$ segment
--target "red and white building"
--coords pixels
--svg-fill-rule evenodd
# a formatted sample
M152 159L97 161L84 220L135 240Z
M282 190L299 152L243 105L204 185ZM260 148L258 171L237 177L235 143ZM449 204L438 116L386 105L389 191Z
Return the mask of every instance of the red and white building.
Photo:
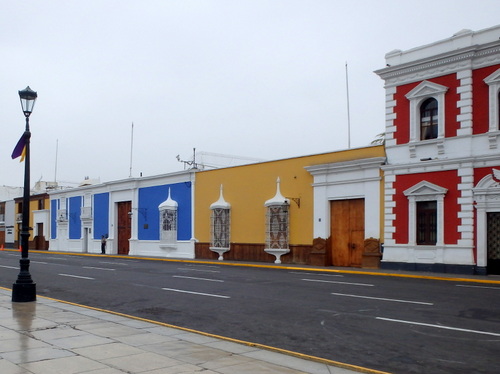
M385 138L387 163L384 167L385 181L384 245L382 268L482 274L500 273L500 51L500 25L479 31L462 30L450 38L405 51L395 50L386 54L386 67L375 72L385 81L386 99L386 129Z

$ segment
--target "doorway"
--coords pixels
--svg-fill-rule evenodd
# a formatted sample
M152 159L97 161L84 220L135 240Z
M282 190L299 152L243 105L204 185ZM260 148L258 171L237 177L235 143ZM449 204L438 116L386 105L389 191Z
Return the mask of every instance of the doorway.
M47 247L45 238L43 234L44 232L44 228L43 223L37 223L37 231L35 232L38 234L34 237L34 241L35 249L42 250L46 250L49 248Z
M364 210L364 199L349 199L345 200L331 201L331 224L331 246L333 266L354 267L361 267L364 248L364 223L365 219Z
M487 274L500 274L500 212L488 212L487 215Z
M118 212L117 216L118 220L117 245L117 250L118 254L123 255L128 255L129 251L129 240L131 237L131 217L129 213L131 212L131 201L126 201L117 203L117 208Z

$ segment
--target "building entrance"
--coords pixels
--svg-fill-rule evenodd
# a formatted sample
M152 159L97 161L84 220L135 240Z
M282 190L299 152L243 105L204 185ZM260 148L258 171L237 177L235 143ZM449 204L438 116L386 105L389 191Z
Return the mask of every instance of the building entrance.
M332 258L333 266L361 267L364 247L364 208L364 199L349 199L347 200L331 201L331 236Z
M118 222L117 243L117 250L118 254L124 255L128 255L129 251L129 240L131 237L131 217L129 213L131 212L131 201L126 201L117 203Z
M488 212L487 215L487 274L500 274L500 212Z

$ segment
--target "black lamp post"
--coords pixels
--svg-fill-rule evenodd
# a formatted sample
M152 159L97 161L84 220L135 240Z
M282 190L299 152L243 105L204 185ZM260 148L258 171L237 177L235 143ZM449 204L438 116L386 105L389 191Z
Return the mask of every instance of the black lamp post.
M31 135L29 127L29 118L31 114L38 94L28 86L23 90L19 91L19 93L22 109L26 119L26 128L23 135L25 144L25 163L24 186L22 213L21 250L22 252L20 262L20 272L16 281L13 285L12 294L12 302L27 302L36 301L36 283L33 282L29 269L30 261L28 257L30 229L29 225L30 183L30 139Z

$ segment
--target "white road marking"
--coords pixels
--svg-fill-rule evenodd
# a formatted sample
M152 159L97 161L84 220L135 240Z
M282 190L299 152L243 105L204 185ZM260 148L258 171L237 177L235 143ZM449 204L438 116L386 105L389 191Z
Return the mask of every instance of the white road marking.
M61 276L77 278L82 279L94 280L95 278L81 276L66 274L58 274Z
M216 273L220 273L220 271L212 270L199 269L187 268L177 268L178 270L187 271L192 271L205 272Z
M322 280L306 279L302 279L303 281L314 282L326 283L341 284L351 285L360 286L367 286L371 287L375 285L371 284L357 283L346 282L334 281Z
M212 265L196 264L185 264L186 267L205 267L214 268L218 268L221 266L216 265Z
M372 299L375 300L388 301L404 303L408 303L426 305L434 305L433 303L414 301L396 299L382 298L365 296L349 294L333 293L331 293L332 295L343 296L358 298Z
M10 266L0 265L0 267L4 268L13 269L19 269L19 267Z
M224 282L224 280L211 279L203 278L194 277L182 276L175 275L172 277L177 278L181 278L188 279L199 280L215 282Z
M115 271L115 269L109 268L92 267L90 266L85 266L82 268L89 269L101 270L110 271Z
M500 287L495 287L481 286L465 285L455 285L458 287L462 287L475 288L492 289L500 290Z
M45 264L49 264L47 262L37 261L35 261L31 260L30 263Z
M189 291L176 289L166 288L162 288L163 290L175 292L192 294L204 296L207 296L221 298L231 298L228 296L213 294L204 293Z
M101 261L98 263L105 264L109 264L118 265L127 266L130 264L126 263L115 262L105 261Z
M483 331L466 329L454 327L439 325L423 323L418 322L393 319L380 317L376 317L376 319L381 320L400 323L416 325L444 329L457 331L473 333L487 335L496 336L500 336L500 333L496 333Z
M334 277L344 277L343 275L339 274L327 274L317 273L299 272L288 272L291 274L309 275L319 276Z

